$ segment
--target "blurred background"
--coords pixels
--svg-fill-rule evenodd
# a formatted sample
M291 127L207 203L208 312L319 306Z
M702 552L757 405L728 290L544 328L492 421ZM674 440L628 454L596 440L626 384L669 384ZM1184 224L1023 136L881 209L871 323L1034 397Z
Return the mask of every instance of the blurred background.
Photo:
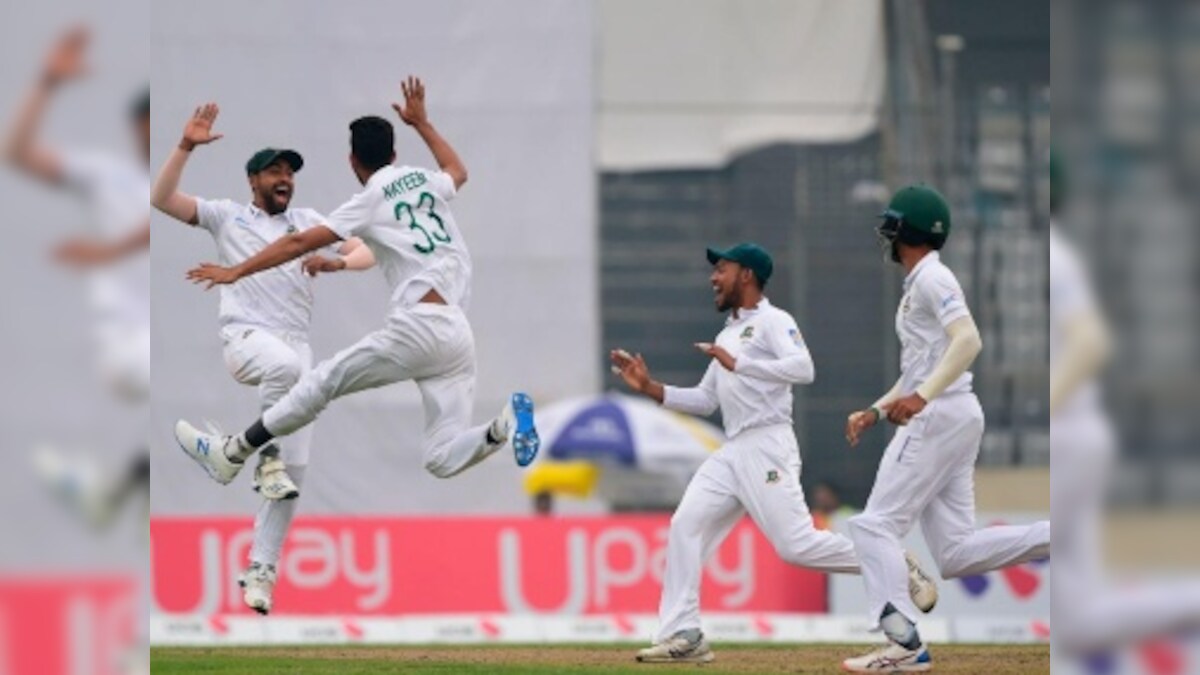
M105 375L114 352L102 332L146 323L144 318L125 322L105 314L103 292L115 269L85 255L64 256L67 247L79 254L113 244L122 228L143 226L150 207L136 187L149 185L136 111L149 86L149 2L118 0L110 3L50 2L0 7L0 127L5 163L0 169L0 200L7 206L7 262L0 267L0 305L4 316L0 350L4 387L0 408L0 507L7 516L0 521L0 673L146 673L148 548L146 515L149 476L144 471L148 414L148 379L139 392L119 391ZM45 83L50 57L70 30L86 36L78 53L80 69L46 90L50 92L29 134L21 131L20 119ZM30 172L22 146L40 148L59 165L121 166L131 179L117 190L99 171L71 171L69 180L47 181ZM120 275L148 298L148 252L144 246L121 263ZM128 339L125 354L149 375L148 330L144 343Z
M897 377L898 343L892 326L903 273L881 257L872 228L894 189L927 180L950 198L956 227L944 255L966 289L986 346L973 371L988 421L977 482L981 524L1045 517L1050 508L1047 232L1049 227L1050 25L1046 2L932 0L773 0L747 5L731 0L440 2L216 2L154 10L149 43L153 106L151 171L160 168L196 105L220 103L219 143L195 150L180 189L204 197L250 201L243 164L261 146L293 147L306 157L292 204L329 212L359 188L348 167L348 121L363 114L389 115L401 77L416 73L427 83L430 118L463 156L472 178L452 207L475 261L471 317L480 367L474 418L484 422L516 387L538 400L544 457L527 473L500 456L446 482L427 475L420 465L421 407L415 387L402 385L338 400L317 421L312 457L270 621L249 617L231 580L243 563L256 499L245 478L224 489L213 484L174 446L170 428L179 416L239 429L257 414L254 390L233 384L221 359L216 297L184 282L186 269L216 256L208 235L154 213L152 495L155 643L224 644L284 641L644 640L653 628L667 520L690 474L721 441L720 418L699 422L618 395L606 359L612 347L643 353L657 378L686 386L698 381L707 363L690 345L718 333L723 318L713 311L704 247L752 239L769 248L777 261L768 296L795 315L817 363L817 382L796 390L795 417L810 504L828 527L863 504L887 437L878 431L852 452L842 439L846 414L877 398ZM705 576L705 607L725 614L706 629L719 639L863 640L861 580L831 579L785 567L747 521L736 528ZM1031 567L947 584L928 633L936 640L1045 641L1049 634L1048 569ZM318 361L382 324L387 292L378 271L319 278L312 343ZM433 161L413 133L397 125L399 161L425 165ZM797 613L828 614L826 622L804 623Z

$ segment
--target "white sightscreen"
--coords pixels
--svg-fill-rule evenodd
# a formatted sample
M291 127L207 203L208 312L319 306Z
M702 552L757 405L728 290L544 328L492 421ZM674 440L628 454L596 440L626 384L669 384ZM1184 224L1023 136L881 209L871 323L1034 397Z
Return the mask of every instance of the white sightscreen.
M721 165L738 152L775 142L831 143L853 141L875 129L884 88L886 50L883 27L883 4L878 0L620 0L597 0L600 43L598 68L600 93L598 161L602 169L621 171L675 168L700 168Z

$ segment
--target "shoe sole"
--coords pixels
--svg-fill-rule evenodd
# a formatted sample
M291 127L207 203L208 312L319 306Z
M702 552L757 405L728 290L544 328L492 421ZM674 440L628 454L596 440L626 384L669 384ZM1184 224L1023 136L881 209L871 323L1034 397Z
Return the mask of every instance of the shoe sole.
M525 393L516 393L512 395L511 403L516 422L516 429L513 434L512 443L517 465L523 467L528 466L537 456L540 446L540 441L535 427L533 411L534 407L533 400Z
M931 672L933 669L931 664L922 664L915 666L907 666L895 667L889 670L853 670L842 663L841 668L842 672L857 673L898 673L921 672Z
M686 663L707 663L712 662L715 658L714 653L710 651L701 655L680 657L673 657L659 658L636 656L636 661L640 663L655 664Z

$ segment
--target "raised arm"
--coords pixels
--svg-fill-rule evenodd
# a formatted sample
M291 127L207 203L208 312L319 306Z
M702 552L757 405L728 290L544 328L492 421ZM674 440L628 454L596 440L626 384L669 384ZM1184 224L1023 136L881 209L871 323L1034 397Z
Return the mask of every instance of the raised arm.
M39 79L27 96L5 138L3 151L6 161L27 174L51 184L63 184L64 172L61 157L54 150L40 143L38 136L38 131L51 98L61 84L86 74L85 54L89 38L87 30L81 27L73 29L62 36L49 53Z
M156 209L180 221L193 225L199 224L198 206L196 198L179 191L178 187L184 167L192 151L198 146L210 143L221 138L223 134L213 134L212 126L219 113L219 107L214 103L208 103L197 108L185 126L182 138L161 169L152 189L151 202Z
M421 79L410 76L401 86L405 101L403 105L394 102L393 107L404 123L414 128L431 151L440 169L451 177L457 191L468 179L466 167L453 148L440 134L428 120L425 105L425 90Z

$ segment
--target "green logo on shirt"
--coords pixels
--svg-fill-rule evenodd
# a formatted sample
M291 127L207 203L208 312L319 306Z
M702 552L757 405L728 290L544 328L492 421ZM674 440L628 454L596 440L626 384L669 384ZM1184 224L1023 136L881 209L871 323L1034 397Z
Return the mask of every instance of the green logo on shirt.
M767 473L766 482L769 484L778 482L780 478L779 474L777 470L769 470Z
M754 326L748 326L741 332L740 338L744 340L751 339L753 336Z

